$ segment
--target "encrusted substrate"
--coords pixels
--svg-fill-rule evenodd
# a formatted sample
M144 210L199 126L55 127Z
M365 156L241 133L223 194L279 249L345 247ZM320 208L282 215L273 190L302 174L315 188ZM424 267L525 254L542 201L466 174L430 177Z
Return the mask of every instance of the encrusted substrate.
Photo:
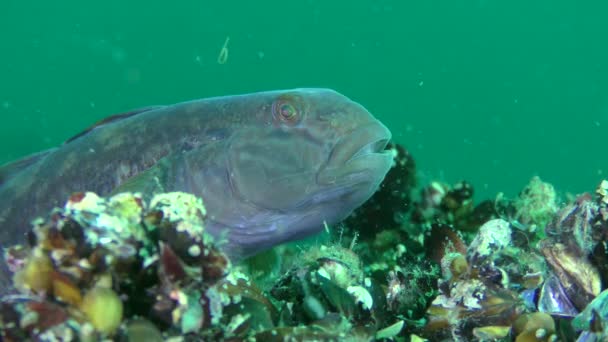
M205 340L242 341L360 341L383 340L410 341L600 341L608 339L608 181L601 182L594 195L584 194L561 206L555 188L535 177L514 200L501 195L475 204L472 185L464 181L452 185L434 181L415 189L414 165L408 151L396 145L396 164L375 196L344 223L327 229L324 237L306 245L299 243L276 248L238 265L232 265L215 240L205 232L206 211L202 200L186 193L159 194L146 204L138 194L125 193L104 199L92 193L78 193L44 219L36 221L25 246L14 246L4 252L18 293L0 300L0 331L3 341L43 340L194 341Z

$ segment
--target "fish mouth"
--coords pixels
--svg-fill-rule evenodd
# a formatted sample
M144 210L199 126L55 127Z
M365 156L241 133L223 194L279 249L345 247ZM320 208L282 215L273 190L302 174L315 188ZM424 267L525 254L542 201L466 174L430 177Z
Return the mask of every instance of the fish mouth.
M367 157L371 155L382 154L388 154L387 146L391 137L391 133L386 126L377 121L375 121L352 131L339 141L332 154L330 163L335 165L352 163L356 160Z
M370 154L387 154L391 152L387 147L390 139L386 138L381 138L377 140L369 143L363 146L352 155L352 157L347 160L347 164L348 163L358 158L366 156Z
M387 148L391 135L390 131L379 121L373 121L352 131L344 136L335 146L325 166L318 176L318 184L332 185L336 186L340 184L349 187L359 183L374 183L383 178L393 162L393 154Z

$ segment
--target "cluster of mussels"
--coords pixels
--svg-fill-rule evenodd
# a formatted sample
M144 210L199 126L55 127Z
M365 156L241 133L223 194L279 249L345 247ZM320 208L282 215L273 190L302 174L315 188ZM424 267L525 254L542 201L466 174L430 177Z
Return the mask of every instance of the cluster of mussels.
M582 195L560 210L555 207L553 187L535 178L514 203L516 218L525 219L523 223L512 217L508 220L502 218L491 220L482 225L465 251L456 248L464 243L457 235L445 235L445 252L441 258L442 276L439 282L440 295L434 299L428 311L428 323L425 328L428 335L441 340L456 336L466 340L511 340L514 336L516 341L603 341L608 339L608 328L605 323L608 316L608 295L606 283L608 255L606 249L608 222L608 182L604 181L597 187L595 199L589 194Z
M93 193L78 193L71 196L64 208L55 210L47 220L38 220L29 235L29 246L14 246L5 251L5 258L14 275L14 284L19 293L5 296L0 303L0 330L3 341L41 340L46 341L95 341L105 339L158 341L200 332L205 328L232 323L223 321L222 309L226 309L236 301L229 293L230 286L221 282L238 283L238 278L225 278L230 262L215 246L204 230L205 209L201 200L184 193L171 193L155 196L147 207L139 195L128 193L119 194L108 199L101 198Z
M184 192L158 195L147 204L138 194L122 193L106 199L91 193L74 194L63 208L57 209L45 220L35 221L26 246L15 246L5 250L5 259L13 273L16 292L0 299L0 339L7 341L40 340L196 341L200 340L323 341L360 341L383 340L406 341L570 341L587 342L608 340L608 180L601 183L594 196L585 193L560 209L555 189L535 176L514 200L500 194L494 199L474 203L472 185L464 181L451 185L435 181L416 189L414 160L404 147L392 144L396 163L375 195L336 229L326 229L324 245L317 241L302 249L302 243L280 247L234 266L204 229L206 212L201 200Z
M377 281L384 292L387 317L401 319L404 323L395 339L425 339L431 341L574 341L587 342L608 340L608 255L608 181L601 182L594 195L583 194L560 208L554 187L535 176L513 200L499 193L494 199L474 203L472 185L464 181L451 185L435 180L417 190L413 187L415 167L408 152L399 146L395 147L396 163L385 182L372 199L347 220L339 238L349 236L357 241L354 250L361 259L365 275ZM375 217L382 217L382 226L368 224L370 213Z
M17 292L0 299L0 338L4 341L92 341L107 340L130 341L189 341L212 340L237 341L246 339L270 341L297 340L332 340L355 339L367 340L396 336L404 325L401 320L390 326L379 326L387 319L376 315L384 315L382 291L372 279L364 276L360 259L351 250L335 246L314 248L301 256L301 260L264 292L242 270L249 269L244 266L233 266L204 228L206 213L202 200L186 193L168 193L155 196L147 205L139 194L123 193L106 199L91 193L78 193L71 196L63 208L53 211L47 220L37 220L29 235L27 246L13 246L5 251L5 259L14 275L13 280Z

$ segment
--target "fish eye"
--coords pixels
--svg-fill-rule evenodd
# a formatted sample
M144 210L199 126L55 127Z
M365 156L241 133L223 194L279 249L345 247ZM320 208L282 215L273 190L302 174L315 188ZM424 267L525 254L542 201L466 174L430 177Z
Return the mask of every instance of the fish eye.
M286 123L290 124L294 124L298 121L300 117L300 113L296 106L288 100L284 99L279 99L273 103L272 111L274 116L279 120Z
M290 104L282 104L279 108L279 112L282 118L289 120L293 119L297 114L296 110L294 106Z

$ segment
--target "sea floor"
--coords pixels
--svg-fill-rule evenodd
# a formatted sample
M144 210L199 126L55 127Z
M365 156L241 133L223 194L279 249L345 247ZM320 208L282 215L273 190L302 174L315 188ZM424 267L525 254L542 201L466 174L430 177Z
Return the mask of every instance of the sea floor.
M608 250L608 180L586 193L566 199L559 195L559 185L551 185L534 176L515 199L500 195L475 203L472 182L417 184L415 161L403 146L393 145L397 161L374 196L344 221L305 241L283 245L236 264L221 251L221 244L206 233L204 200L185 193L161 194L145 204L138 194L125 193L104 199L92 193L73 194L64 206L35 222L26 245L11 247L4 252L16 290L0 299L0 335L2 340L85 341L109 340L128 341L191 341L208 340L231 341L369 341L374 340L419 341L602 341L608 340Z

